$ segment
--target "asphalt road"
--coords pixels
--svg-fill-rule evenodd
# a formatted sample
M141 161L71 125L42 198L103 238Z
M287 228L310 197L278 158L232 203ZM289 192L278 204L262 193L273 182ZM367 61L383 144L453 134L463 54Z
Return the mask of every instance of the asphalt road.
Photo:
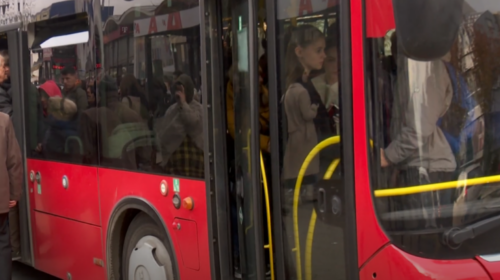
M59 280L59 279L48 275L38 271L28 266L18 262L14 262L13 265L13 280Z

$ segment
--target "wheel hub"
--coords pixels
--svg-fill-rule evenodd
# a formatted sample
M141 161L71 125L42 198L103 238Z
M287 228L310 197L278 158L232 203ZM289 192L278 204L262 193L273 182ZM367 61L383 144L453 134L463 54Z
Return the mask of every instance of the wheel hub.
M129 276L129 280L169 280L166 273L165 266L169 260L167 249L159 239L153 236L145 236L138 241L129 258L129 268L128 272Z

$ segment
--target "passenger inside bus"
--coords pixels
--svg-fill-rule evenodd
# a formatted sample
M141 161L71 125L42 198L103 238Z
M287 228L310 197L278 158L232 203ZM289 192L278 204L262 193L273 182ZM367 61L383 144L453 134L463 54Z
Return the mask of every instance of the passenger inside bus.
M76 71L73 67L66 67L61 71L63 83L63 92L64 96L70 99L77 104L79 114L88 107L87 96L85 92L78 84L78 79Z
M87 85L86 92L87 92L88 106L90 108L96 107L98 102L96 97L95 86L92 82Z
M287 189L293 190L302 164L309 153L319 142L334 135L336 131L334 122L321 98L309 75L313 70L321 70L326 57L325 50L325 37L323 33L311 25L302 25L293 30L287 52L287 91L284 97L284 104L287 120L288 141L286 147L284 159L283 175L286 182ZM302 184L307 185L308 192L314 193L312 185L317 182L318 178L333 160L332 155L323 154L313 159L309 166ZM321 161L329 161L324 163Z
M130 139L130 131L135 128L140 131L148 131L140 116L119 100L118 87L113 79L103 74L104 77L98 79L99 97L99 103L97 107L87 109L83 112L80 123L81 127L81 132L86 153L85 158L88 160L97 158L98 149L93 143L100 143L105 150L102 155L103 164L124 168L137 168L137 159L136 150L130 150L125 149L126 145Z
M499 64L497 53L499 40L498 1L481 2L468 0L453 8L460 13L457 30L441 56L430 59L419 58L407 53L413 34L404 34L399 26L388 32L384 39L368 38L368 44L372 49L370 62L378 69L372 72L373 90L370 96L373 106L372 119L374 140L385 148L374 153L374 178L379 183L374 185L377 210L383 226L394 244L401 249L412 254L430 258L468 258L496 250L489 244L483 244L475 233L473 239L455 239L449 236L470 229L475 231L482 225L490 225L489 219L498 215L498 184L488 176L498 175L498 119L492 119L498 112ZM491 227L480 234L486 238L498 235L496 228ZM430 50L413 42L421 52L427 55ZM481 184L470 183L470 179L483 180ZM406 193L409 186L415 187L415 192ZM430 32L424 36L431 38L436 33ZM383 131L383 140L376 136ZM440 38L433 42L439 45ZM389 106L391 113L386 111Z
M44 117L48 117L48 102L51 97L55 97L57 96L62 97L61 90L53 80L49 80L44 83L40 86L38 90L40 95L40 99L42 106L43 111L43 115Z
M42 144L43 150L48 157L52 157L52 155L65 154L83 154L83 147L77 137L79 136L78 125L77 105L70 99L59 96L55 96L48 99L48 112L46 120L47 127Z
M269 93L267 88L263 82L266 75L262 67L259 67L259 92L260 96L259 117L259 136L260 148L266 170L266 174L271 174L270 169L270 160L269 109ZM237 74L235 72L235 66L233 65L228 72L229 79L227 83L226 94L226 117L228 133L231 137L227 137L230 147L234 147L234 144L230 144L234 141L235 133L235 118L234 97L233 80ZM234 187L235 182L231 181L232 187L230 187L231 195L231 207L233 252L235 268L235 275L240 278L240 269L239 264L240 258L238 233L236 228L237 222L236 195L236 191ZM234 170L234 151L228 150L229 157L230 169ZM230 180L235 180L235 173L230 175ZM267 265L269 265L269 260L266 254ZM264 60L260 60L262 64Z
M203 111L202 105L194 98L196 91L193 81L187 74L180 74L175 83L174 87L177 103L169 107L166 112L164 117L158 120L156 128L157 136L159 143L161 158L160 166L169 174L177 174L182 176L198 178L204 178L203 127L202 115Z
M121 82L119 90L120 97L123 103L133 110L139 115L146 121L149 119L150 106L145 93L140 85L134 75L128 74L124 76Z
M176 98L171 89L173 85L173 77L167 74L163 79L159 77L156 77L153 79L151 93L150 95L153 115L156 119L164 117L166 112L169 107L177 102Z
M452 66L450 59L457 53L449 53L441 59L429 62L418 62L407 59L402 53L392 53L396 58L398 69L393 95L394 101L392 105L393 109L391 116L391 142L381 153L381 167L387 167L394 164L393 170L397 173L396 185L400 187L411 186L451 181L457 177L455 173L457 166L455 156L447 139L446 131L440 127L441 120L448 122L448 126L460 127L459 118L450 111L455 110L452 105L453 89L450 77L449 71L456 71L457 66ZM451 206L455 199L453 190L441 190L437 194L427 193L405 196L406 201L401 203L403 209L426 207L430 209L446 205ZM425 227L449 226L451 222L449 211L441 215L434 211L428 212L424 210ZM427 71L425 80L416 81L414 86L407 79L407 68L423 71ZM423 90L420 96L412 87L421 86Z
M335 120L335 134L340 135L339 110L340 106L339 97L339 80L338 57L338 45L336 36L330 36L326 41L326 46L325 50L326 58L324 62L324 72L318 76L311 79L312 82L316 90L319 94L323 103L325 106L329 116Z

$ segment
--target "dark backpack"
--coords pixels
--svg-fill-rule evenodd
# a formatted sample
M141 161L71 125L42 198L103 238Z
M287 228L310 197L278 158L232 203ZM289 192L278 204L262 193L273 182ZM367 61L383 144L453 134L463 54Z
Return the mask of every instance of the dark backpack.
M452 151L455 156L458 168L471 161L475 160L480 151L475 151L473 143L474 133L482 133L478 126L484 124L478 119L482 118L482 114L474 95L470 91L466 81L462 75L449 63L445 62L446 67L449 75L453 90L452 100L449 108L443 117L439 119L437 124L444 134L450 146Z

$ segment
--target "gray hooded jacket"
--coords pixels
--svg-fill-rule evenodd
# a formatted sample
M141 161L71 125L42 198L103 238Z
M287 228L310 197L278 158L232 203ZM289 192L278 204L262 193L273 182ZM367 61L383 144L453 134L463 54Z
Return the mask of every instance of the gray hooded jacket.
M438 120L446 113L451 103L453 91L450 79L444 61L448 60L448 56L442 59L430 62L419 62L410 60L401 63L399 68L397 81L394 90L394 100L391 124L391 137L392 141L384 151L387 159L390 163L395 164L404 169L410 167L425 167L430 173L439 171L452 172L456 170L456 161L450 146L443 133L437 125Z

